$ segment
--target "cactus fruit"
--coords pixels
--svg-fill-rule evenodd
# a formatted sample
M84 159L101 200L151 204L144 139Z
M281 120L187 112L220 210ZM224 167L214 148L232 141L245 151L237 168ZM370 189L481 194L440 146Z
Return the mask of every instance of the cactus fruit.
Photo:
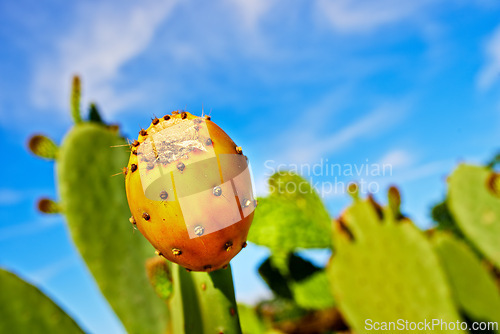
M140 131L138 139L131 144L131 154L125 173L127 198L132 215L130 220L157 250L157 254L190 270L210 272L225 267L229 262L246 244L247 236L256 204L253 193L249 168L246 158L228 135L207 117L198 117L186 112L177 111L160 119L155 117L149 127Z

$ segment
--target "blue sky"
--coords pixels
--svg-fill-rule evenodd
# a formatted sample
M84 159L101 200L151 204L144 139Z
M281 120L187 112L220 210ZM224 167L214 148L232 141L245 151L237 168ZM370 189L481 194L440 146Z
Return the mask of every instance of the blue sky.
M483 162L496 153L500 145L500 5L495 1L436 0L400 1L328 0L302 1L265 0L167 1L0 1L0 130L7 155L3 165L4 177L0 185L0 266L13 270L40 287L72 314L83 327L97 334L124 331L103 299L69 238L62 218L42 216L35 209L35 201L42 196L57 197L54 181L54 164L34 158L25 150L27 138L35 132L47 134L59 143L71 124L68 109L69 83L73 73L82 75L84 102L97 101L106 121L119 123L131 139L153 116L184 108L193 113L211 112L212 119L227 131L250 158L258 194L265 195L269 166L308 164L391 164L392 174L366 178L384 190L392 183L401 186L404 210L422 227L430 227L429 208L445 194L445 177L459 161ZM268 253L253 244L232 261L238 298L251 303L268 293L254 270ZM334 217L350 202L346 195L327 192L323 199ZM332 181L332 176L311 176L320 186ZM326 259L326 253L306 254L320 263ZM360 177L339 176L343 183Z

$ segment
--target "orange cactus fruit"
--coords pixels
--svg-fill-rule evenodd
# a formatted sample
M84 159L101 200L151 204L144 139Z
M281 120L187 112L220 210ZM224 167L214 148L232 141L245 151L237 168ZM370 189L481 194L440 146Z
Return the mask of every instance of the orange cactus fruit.
M202 118L183 111L175 111L170 115L165 115L162 119L154 118L149 128L140 131L138 139L132 143L130 159L125 172L127 200L132 214L130 220L157 250L157 254L190 270L197 271L212 271L224 268L235 255L246 246L246 239L257 203L253 191L251 173L247 158L228 135L207 116Z

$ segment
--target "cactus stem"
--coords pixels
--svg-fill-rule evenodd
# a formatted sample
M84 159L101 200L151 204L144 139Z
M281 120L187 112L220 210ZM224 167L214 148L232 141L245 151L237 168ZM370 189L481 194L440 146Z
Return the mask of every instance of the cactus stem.
M150 220L150 216L147 212L143 212L142 217L144 220L148 221Z
M135 164L131 164L131 171L132 173L136 171L137 169L137 165Z
M72 89L71 96L71 106L72 116L75 123L76 124L81 123L82 121L80 110L81 87L81 85L80 79L78 76L74 76L73 79Z

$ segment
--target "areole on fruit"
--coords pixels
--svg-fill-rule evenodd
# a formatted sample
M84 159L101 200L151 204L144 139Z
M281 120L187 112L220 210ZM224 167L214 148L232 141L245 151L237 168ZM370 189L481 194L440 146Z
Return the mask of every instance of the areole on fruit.
M246 158L228 135L207 117L198 117L184 111L177 111L160 119L155 117L148 129L141 129L138 140L134 140L125 178L127 197L133 220L141 233L146 237L162 256L190 270L199 271L212 271L225 267L234 256L244 247L256 204L252 186L250 170Z

